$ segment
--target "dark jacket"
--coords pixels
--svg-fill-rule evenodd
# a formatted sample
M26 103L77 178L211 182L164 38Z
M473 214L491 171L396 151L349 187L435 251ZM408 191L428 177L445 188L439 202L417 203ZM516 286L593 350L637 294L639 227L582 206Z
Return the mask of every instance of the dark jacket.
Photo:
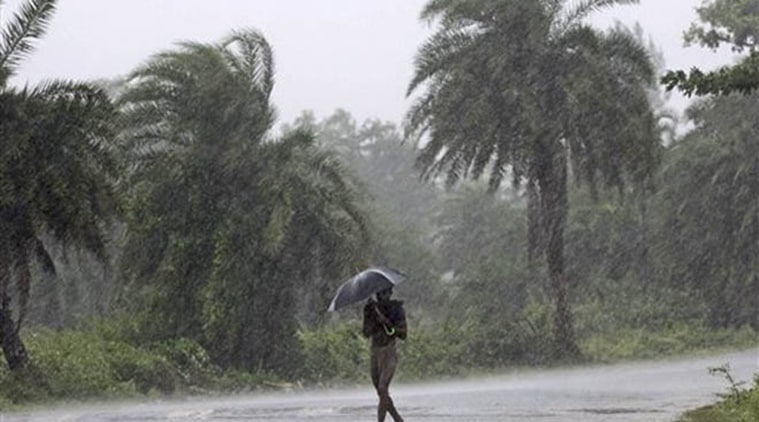
M380 302L369 302L364 306L363 335L368 338L371 338L373 347L380 347L395 343L395 338L406 339L407 331L406 319L402 301L394 300ZM390 323L386 326L381 322L382 318L377 314L377 310L388 319Z

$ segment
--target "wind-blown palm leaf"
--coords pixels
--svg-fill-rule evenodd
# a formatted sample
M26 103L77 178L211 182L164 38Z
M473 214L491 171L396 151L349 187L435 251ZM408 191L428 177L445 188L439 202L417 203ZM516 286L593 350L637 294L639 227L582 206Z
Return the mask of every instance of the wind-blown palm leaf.
M20 9L13 16L1 33L2 39L0 43L0 87L5 86L7 79L15 73L16 68L22 59L29 55L34 50L34 42L43 36L47 30L56 8L56 0L29 0L21 5Z
M559 15L554 27L554 32L560 34L567 30L572 26L580 22L586 18L592 13L606 8L623 5L638 4L640 0L577 0L565 8L563 13Z
M33 123L19 130L28 136L20 143L10 147L14 154L23 154L23 159L16 158L13 164L6 162L6 171L10 172L9 180L24 186L24 200L36 205L27 211L33 213L33 221L45 222L45 226L55 238L66 243L72 242L84 245L103 258L103 244L100 238L100 227L96 223L101 217L115 211L115 194L112 189L119 168L109 139L112 129L113 110L106 94L100 90L85 84L55 81L42 84L32 89L26 88L20 92L11 91L17 105L23 105L28 117L33 119ZM15 171L19 174L35 174L39 177L27 179L14 176Z
M265 98L269 97L274 85L274 76L275 70L272 50L268 42L259 31L252 30L236 31L222 42L223 49L229 63L243 78L248 79L251 86L256 87ZM236 55L232 49L236 47L240 48L240 53Z

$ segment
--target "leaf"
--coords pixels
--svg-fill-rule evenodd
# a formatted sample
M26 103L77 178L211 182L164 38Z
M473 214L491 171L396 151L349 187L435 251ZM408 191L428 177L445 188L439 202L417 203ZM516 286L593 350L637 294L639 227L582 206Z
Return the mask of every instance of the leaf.
M23 58L29 55L33 50L35 41L41 38L46 32L56 8L56 0L27 0L12 17L0 34L2 38L0 45L0 87L4 87L9 77L15 73L15 69Z

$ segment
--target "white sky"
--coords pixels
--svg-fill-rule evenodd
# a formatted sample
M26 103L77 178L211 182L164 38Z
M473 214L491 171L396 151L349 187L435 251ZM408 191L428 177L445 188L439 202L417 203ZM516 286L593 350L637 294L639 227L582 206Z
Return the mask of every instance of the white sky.
M36 51L22 65L12 83L19 85L55 78L80 79L113 78L127 73L154 53L173 47L174 42L184 40L207 42L217 41L234 29L253 27L260 30L272 46L275 54L276 78L273 100L279 112L280 122L290 122L304 110L313 110L319 118L326 117L338 108L344 108L360 121L372 117L400 122L409 104L404 95L413 70L412 61L417 49L433 29L417 19L425 0L61 0L47 36L39 43ZM645 32L664 52L668 68L712 67L731 61L730 53L715 54L699 47L683 48L682 34L696 18L695 9L702 0L641 0L640 4L607 10L593 18L593 22L604 28L617 19L627 24L641 23ZM3 23L16 10L22 0L5 0L0 11ZM670 104L681 111L687 101L675 94Z

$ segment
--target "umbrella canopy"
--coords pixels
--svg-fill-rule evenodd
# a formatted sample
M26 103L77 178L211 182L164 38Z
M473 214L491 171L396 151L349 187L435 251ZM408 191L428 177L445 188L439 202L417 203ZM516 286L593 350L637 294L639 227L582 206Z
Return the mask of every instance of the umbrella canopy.
M359 273L345 281L338 289L330 305L328 310L333 312L354 303L364 301L374 294L385 289L393 287L405 279L405 274L399 271L385 267L371 267Z

